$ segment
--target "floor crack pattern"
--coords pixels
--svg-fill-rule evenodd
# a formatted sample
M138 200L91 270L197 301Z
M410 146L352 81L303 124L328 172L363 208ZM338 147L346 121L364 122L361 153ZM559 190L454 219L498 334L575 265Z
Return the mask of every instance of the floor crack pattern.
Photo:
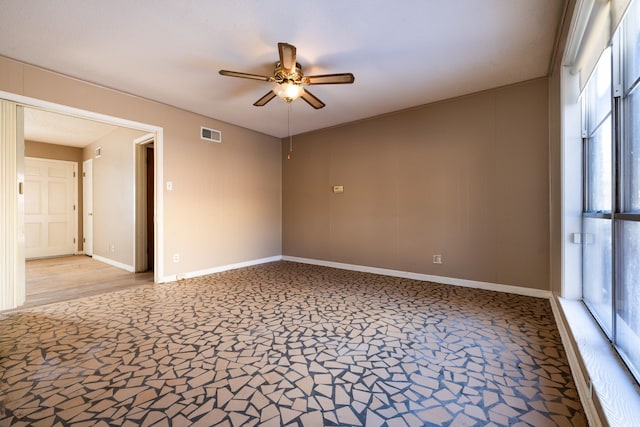
M548 300L287 262L275 262L167 284L151 285L28 309L0 314L0 426L18 425L31 426L215 426L587 426Z

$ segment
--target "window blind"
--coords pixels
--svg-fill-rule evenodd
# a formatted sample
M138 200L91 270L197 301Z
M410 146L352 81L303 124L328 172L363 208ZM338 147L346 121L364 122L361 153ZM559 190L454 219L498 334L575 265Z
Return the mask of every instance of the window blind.
M577 0L567 42L563 64L571 68L572 73L579 73L580 89L584 88L596 65L600 56L610 43L612 36L615 32L631 2L640 0Z

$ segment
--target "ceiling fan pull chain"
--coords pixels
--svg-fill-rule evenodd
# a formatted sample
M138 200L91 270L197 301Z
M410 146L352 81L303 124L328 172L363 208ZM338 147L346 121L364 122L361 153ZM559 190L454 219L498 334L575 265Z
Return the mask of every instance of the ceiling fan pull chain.
M291 116L291 110L292 106L291 103L288 103L288 126L289 146L289 152L287 158L289 160L291 159L292 151L293 151L292 142L292 138L290 126Z

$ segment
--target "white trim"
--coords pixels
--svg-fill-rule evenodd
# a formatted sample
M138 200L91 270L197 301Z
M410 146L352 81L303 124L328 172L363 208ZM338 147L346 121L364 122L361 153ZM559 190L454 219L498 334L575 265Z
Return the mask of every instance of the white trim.
M588 421L589 425L593 427L600 427L602 424L595 404L592 398L592 390L590 387L590 381L587 374L583 369L581 361L579 349L572 337L567 321L556 297L552 295L550 302L555 321L559 331L563 346L565 350L573 378Z
M0 91L0 98L17 103L24 106L40 108L73 116L99 121L118 126L127 127L155 134L154 150L155 154L155 163L154 168L156 176L155 209L155 249L154 272L154 281L159 284L164 273L164 219L163 190L162 186L163 178L163 128L158 126L107 115L64 105L3 91Z
M133 143L137 145L138 144L144 144L153 141L155 137L155 133L148 133L146 134L133 140Z
M143 211L142 202L140 199L142 193L141 189L146 186L146 176L142 177L142 173L143 168L142 163L144 159L140 150L142 146L136 141L140 138L133 140L133 192L132 190L134 204L132 221L134 230L132 246L133 250L133 260L134 270L139 272L147 270L146 252L143 248L147 245L140 244L146 239L146 225L142 228L142 222L146 220L146 210ZM146 199L144 204L146 205Z
M440 276L417 273L395 270L373 267L312 259L288 256L282 256L282 260L349 270L417 280L457 286L488 290L494 291L548 299L552 296L551 291L528 288L524 287L500 284Z
M262 264L279 261L283 259L281 255L276 256L252 260L221 266L185 273L181 273L164 277L162 282L172 282L185 279L203 276L226 271Z
M93 213L94 209L93 204L93 158L90 158L82 162L82 175L80 178L82 181L83 209L83 213L82 217L83 221L82 237L83 243L83 253L86 253L89 257L93 255L94 238L93 227ZM87 236L90 236L90 249L87 253Z
M154 209L154 219L155 223L154 236L154 283L161 283L164 272L164 197L163 184L164 180L163 173L163 132L162 127L155 131L154 152L154 167L156 186L154 193L155 202Z
M38 99L12 93L8 92L0 91L0 98L15 102L20 105L27 107L33 107L45 109L81 118L84 118L102 122L109 124L136 129L144 131L153 132L162 131L161 127L108 115L94 112Z
M196 271L167 276L163 278L163 282L169 282L207 275L225 271L247 267L277 261L288 261L362 272L404 278L450 285L466 287L508 293L541 298L550 299L552 295L551 291L542 290L508 285L431 275L387 269L328 261L297 257L289 256L279 255L270 257L210 268Z
M582 179L583 145L581 133L581 114L579 76L571 74L568 68L564 67L561 71L561 139L561 230L560 234L561 244L561 298L576 299L582 299L582 246L573 242L569 236L582 232Z
M134 258L133 263L137 272L142 272L148 270L147 253L147 223L149 216L147 209L147 158L146 147L150 142L152 147L155 140L155 133L149 133L133 140L134 178L133 187L134 202L133 221L134 226L133 245ZM155 165L155 147L154 149L154 167Z
M596 427L602 425L635 427L640 416L640 389L604 334L582 302L558 297L556 303L556 322L560 328L561 323L557 318L564 319L566 337L561 334L570 364L578 364L571 367L586 415L590 424ZM576 371L580 370L583 365L582 379L583 384L579 384L580 376ZM571 351L575 357L569 357Z
M127 271L133 273L135 269L132 265L128 265L114 260L97 255L94 254L92 258L96 260L110 265Z

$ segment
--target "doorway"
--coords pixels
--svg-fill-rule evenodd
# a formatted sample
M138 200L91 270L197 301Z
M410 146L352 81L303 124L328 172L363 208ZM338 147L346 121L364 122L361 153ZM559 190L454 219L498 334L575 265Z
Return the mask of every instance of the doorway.
M98 275L106 270L96 269L95 274L73 278L72 263L58 263L56 259L47 264L47 270L53 274L45 287L38 285L37 274L42 268L36 266L32 259L47 256L72 255L87 255L97 262L121 269L128 274L150 270L147 265L153 266L154 251L150 251L143 268L136 268L134 253L134 248L140 245L147 251L147 238L139 241L134 231L134 224L138 221L136 207L138 196L143 201L144 207L153 213L154 198L147 195L149 186L154 186L154 151L146 148L153 145L155 134L148 134L141 130L129 127L101 123L97 125L91 120L57 113L26 108L29 112L25 121L25 152L44 158L68 156L73 157L74 172L82 166L79 183L71 186L83 199L78 207L81 224L74 225L80 248L62 253L48 253L41 256L27 256L26 271L26 289L27 303L32 304L38 293L48 300L56 292L63 292L66 288L94 287L104 279ZM149 143L143 152L145 164L152 164L151 168L146 167L142 176L138 175L135 165L137 153L131 150L131 140L148 135ZM44 172L40 174L28 173L26 187L47 187L31 185L30 175L38 176L55 169L49 166L43 168ZM35 235L28 227L26 235L28 248ZM146 191L138 193L134 190L140 179ZM75 136L84 135L82 139L78 138L73 146L67 142ZM35 159L48 165L49 160ZM38 127L40 133L33 132L32 127ZM54 120L59 126L49 126ZM32 221L27 221L27 225L32 228ZM155 233L150 233L151 243ZM146 211L142 219L146 222ZM30 166L29 171L38 169ZM83 292L75 291L79 296Z
M155 136L154 143L154 181L157 187L162 181L163 129L160 127L70 107L20 95L3 92L0 101L0 152L10 162L2 171L2 199L6 208L0 216L0 229L12 231L5 234L6 240L4 247L2 266L0 277L0 294L2 301L0 309L14 308L24 303L25 285L24 268L25 264L24 247L24 228L22 224L24 216L22 189L24 185L23 173L24 153L23 110L32 109L46 111L68 117L73 117L99 123L125 127L151 133ZM153 282L160 283L164 281L163 275L164 271L162 262L163 196L161 189L155 188L154 195L155 206L153 210L155 227L154 232L154 265Z
M135 272L154 271L156 254L155 247L155 206L156 168L155 164L156 158L154 147L156 134L148 134L134 140L135 169L135 237L134 241L135 255Z
M154 188L155 184L154 149L152 144L146 147L146 186L147 218L146 222L147 228L147 271L154 271L155 239L155 216L154 211L155 201Z

